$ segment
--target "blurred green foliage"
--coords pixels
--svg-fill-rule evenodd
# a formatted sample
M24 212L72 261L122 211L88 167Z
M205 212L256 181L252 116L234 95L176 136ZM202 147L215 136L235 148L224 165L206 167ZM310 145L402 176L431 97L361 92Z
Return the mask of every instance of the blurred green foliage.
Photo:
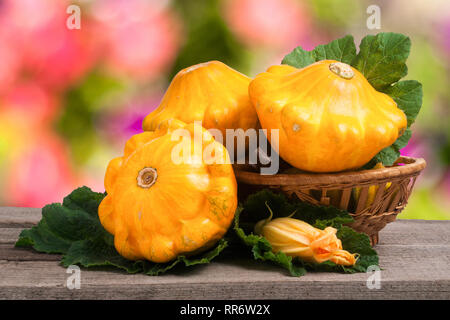
M316 0L261 0L257 3L247 0L207 0L199 1L172 0L147 8L148 13L140 15L140 19L149 19L161 25L151 24L156 33L154 46L150 50L142 43L143 54L151 55L161 48L163 54L154 56L156 60L170 56L169 71L153 74L147 78L133 78L125 67L123 74L108 74L108 64L98 61L88 68L87 74L68 90L53 92L53 86L50 91L50 100L57 100L56 120L49 121L68 144L75 175L80 175L78 182L93 177L86 183L101 182L106 164L112 156L121 152L118 145L114 143L131 134L127 127L139 122L141 116L133 102L147 104L144 108L153 108L174 75L182 69L206 61L219 60L245 74L256 73L266 69L269 63L278 63L282 57L298 45L306 47L328 42L346 34L353 34L357 39L369 34L389 31L405 33L412 39L411 53L408 62L408 74L406 79L418 79L423 85L424 96L421 112L412 127L413 137L404 153L416 152L415 156L425 156L432 174L424 173L426 183L417 183L407 207L399 218L449 219L450 215L448 204L438 201L433 195L437 189L443 194L450 194L448 179L450 170L450 90L449 62L450 48L438 35L437 26L447 21L430 14L432 6L401 0L396 1ZM85 34L87 47L113 39L118 48L127 48L127 43L132 50L120 59L134 58L135 48L140 48L142 38L125 33L120 37L111 37L114 28L107 24L90 35L87 22L78 34ZM281 9L275 16L298 29L302 36L276 45L254 43L249 35L261 32L257 36L268 38L264 30L278 23L266 11ZM0 171L0 179L6 181L5 175L14 164L11 160L11 144L17 151L19 143L26 139L26 135L16 136L17 129L11 129L5 124L0 129L0 135L9 139L0 139L0 166L6 169ZM141 10L137 0L112 1L101 8L110 13L117 10L130 16L128 22L123 16L117 15L125 23L141 29L139 13L132 10ZM66 65L75 70L78 54L73 47L67 47L47 62L46 70L62 68L57 61L72 61ZM370 30L366 28L367 8L373 3L381 8L382 30ZM181 26L169 45L160 39L170 39L171 33L164 34L165 26L170 16L160 13L165 10L174 16L174 23ZM83 7L84 22L101 13L96 6L91 6L96 0ZM288 8L293 8L292 2L298 3L304 19L297 24ZM420 23L424 23L423 28L417 27L411 17L414 12L421 15ZM244 23L238 24L239 30L226 24L243 18ZM55 36L49 32L47 38L42 35L39 43L44 51L48 49L40 43ZM225 1L234 1L235 11L228 11ZM407 11L394 12L403 4L410 6ZM7 0L23 3L24 9L30 5L24 0ZM59 31L59 20L51 24ZM114 71L121 70L116 59ZM50 102L44 109L53 110ZM13 26L3 25L8 32ZM262 11L255 12L261 2ZM34 80L26 74L27 81ZM129 119L124 120L123 115L129 115ZM95 8L96 14L89 11Z
M443 121L448 121L448 118L436 117L442 111L440 106L443 102L442 99L446 94L448 87L448 78L444 63L445 59L438 56L438 52L431 44L421 37L415 37L408 63L408 74L406 79L419 79L423 86L424 95L423 98L423 107L418 117L420 123L420 127L435 131L442 131L442 127L436 125L436 120L445 127Z
M74 87L67 91L63 100L64 106L62 113L59 119L56 123L56 129L67 141L72 152L72 156L73 160L76 165L83 165L88 161L98 146L102 144L101 138L97 133L95 119L99 116L98 113L112 104L117 96L126 89L125 84L119 80L104 74L97 70L89 74L78 86Z
M400 219L416 219L439 220L449 220L450 212L442 205L444 204L436 201L437 199L433 197L433 193L428 189L415 188L413 193L411 195L407 205L402 213L397 217Z
M349 21L354 21L360 19L365 11L365 9L363 1L345 0L315 0L313 1L309 1L307 2L311 7L316 17L320 23L334 26L339 27L346 27L349 23ZM327 29L330 31L336 29Z
M170 77L171 78L179 71L184 68L203 62L214 60L219 60L233 68L245 73L248 67L246 51L241 43L233 35L226 24L221 13L221 1L217 0L199 1L174 0L173 6L182 18L185 25L185 42L179 52L173 67Z

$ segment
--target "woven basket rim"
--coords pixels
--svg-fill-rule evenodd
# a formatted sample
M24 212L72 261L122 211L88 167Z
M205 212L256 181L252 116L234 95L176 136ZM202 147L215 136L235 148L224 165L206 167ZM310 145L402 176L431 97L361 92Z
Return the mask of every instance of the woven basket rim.
M234 166L235 175L238 182L254 185L279 186L303 186L310 188L315 185L342 184L342 185L367 183L368 182L375 184L381 182L391 179L414 176L418 175L426 166L426 161L422 158L417 158L402 156L397 159L393 166L377 169L331 173L311 173L307 172L297 173L289 173L270 175L262 175L258 173L244 170L238 165Z

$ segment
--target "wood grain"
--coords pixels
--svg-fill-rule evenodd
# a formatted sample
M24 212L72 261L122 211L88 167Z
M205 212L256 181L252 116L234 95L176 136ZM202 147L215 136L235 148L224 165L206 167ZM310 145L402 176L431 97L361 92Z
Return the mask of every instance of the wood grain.
M39 220L39 209L20 209L2 208L0 214L0 299L450 299L450 221L399 220L389 225L381 231L379 244L375 247L380 257L381 275L381 289L368 289L366 284L369 274L310 273L300 278L291 277L283 269L248 259L239 260L221 257L209 265L196 266L188 269L177 269L165 275L154 277L140 274L130 275L120 271L104 268L93 270L81 269L81 289L69 290L66 286L67 279L70 275L59 263L59 255L39 254L30 249L15 248L14 244L23 227L28 227Z
M30 227L35 224L40 220L41 216L41 209L35 208L29 208L7 207L2 207L0 210L0 228L17 226L18 227Z

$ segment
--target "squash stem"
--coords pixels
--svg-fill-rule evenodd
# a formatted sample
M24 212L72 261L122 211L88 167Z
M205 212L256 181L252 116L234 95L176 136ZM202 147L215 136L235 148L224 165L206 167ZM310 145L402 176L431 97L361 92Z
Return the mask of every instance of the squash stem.
M145 167L139 171L137 178L137 183L139 187L144 188L149 188L156 182L157 178L157 173L156 169L149 167Z
M336 63L331 63L329 66L330 71L331 71L342 78L347 79L352 79L354 76L354 72L351 67L347 64L340 62L334 62Z

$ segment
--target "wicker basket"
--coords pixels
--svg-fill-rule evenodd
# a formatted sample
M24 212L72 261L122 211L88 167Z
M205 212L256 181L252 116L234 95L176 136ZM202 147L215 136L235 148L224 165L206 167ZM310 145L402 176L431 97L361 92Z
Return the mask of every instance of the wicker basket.
M264 188L268 188L282 192L289 197L296 197L300 200L316 205L331 205L348 211L355 220L350 226L359 232L364 232L370 237L372 245L378 244L378 233L388 222L393 222L406 205L416 180L421 171L426 167L425 159L420 158L400 157L393 166L379 169L320 174L302 172L296 173L269 175L261 175L255 172L248 171L245 165L234 165L236 178L238 182L239 196L241 200L249 194ZM373 202L368 206L369 188L372 186L379 186L371 189L372 194L376 188ZM354 196L355 188L359 188L359 197L356 201ZM387 183L391 183L387 189Z

